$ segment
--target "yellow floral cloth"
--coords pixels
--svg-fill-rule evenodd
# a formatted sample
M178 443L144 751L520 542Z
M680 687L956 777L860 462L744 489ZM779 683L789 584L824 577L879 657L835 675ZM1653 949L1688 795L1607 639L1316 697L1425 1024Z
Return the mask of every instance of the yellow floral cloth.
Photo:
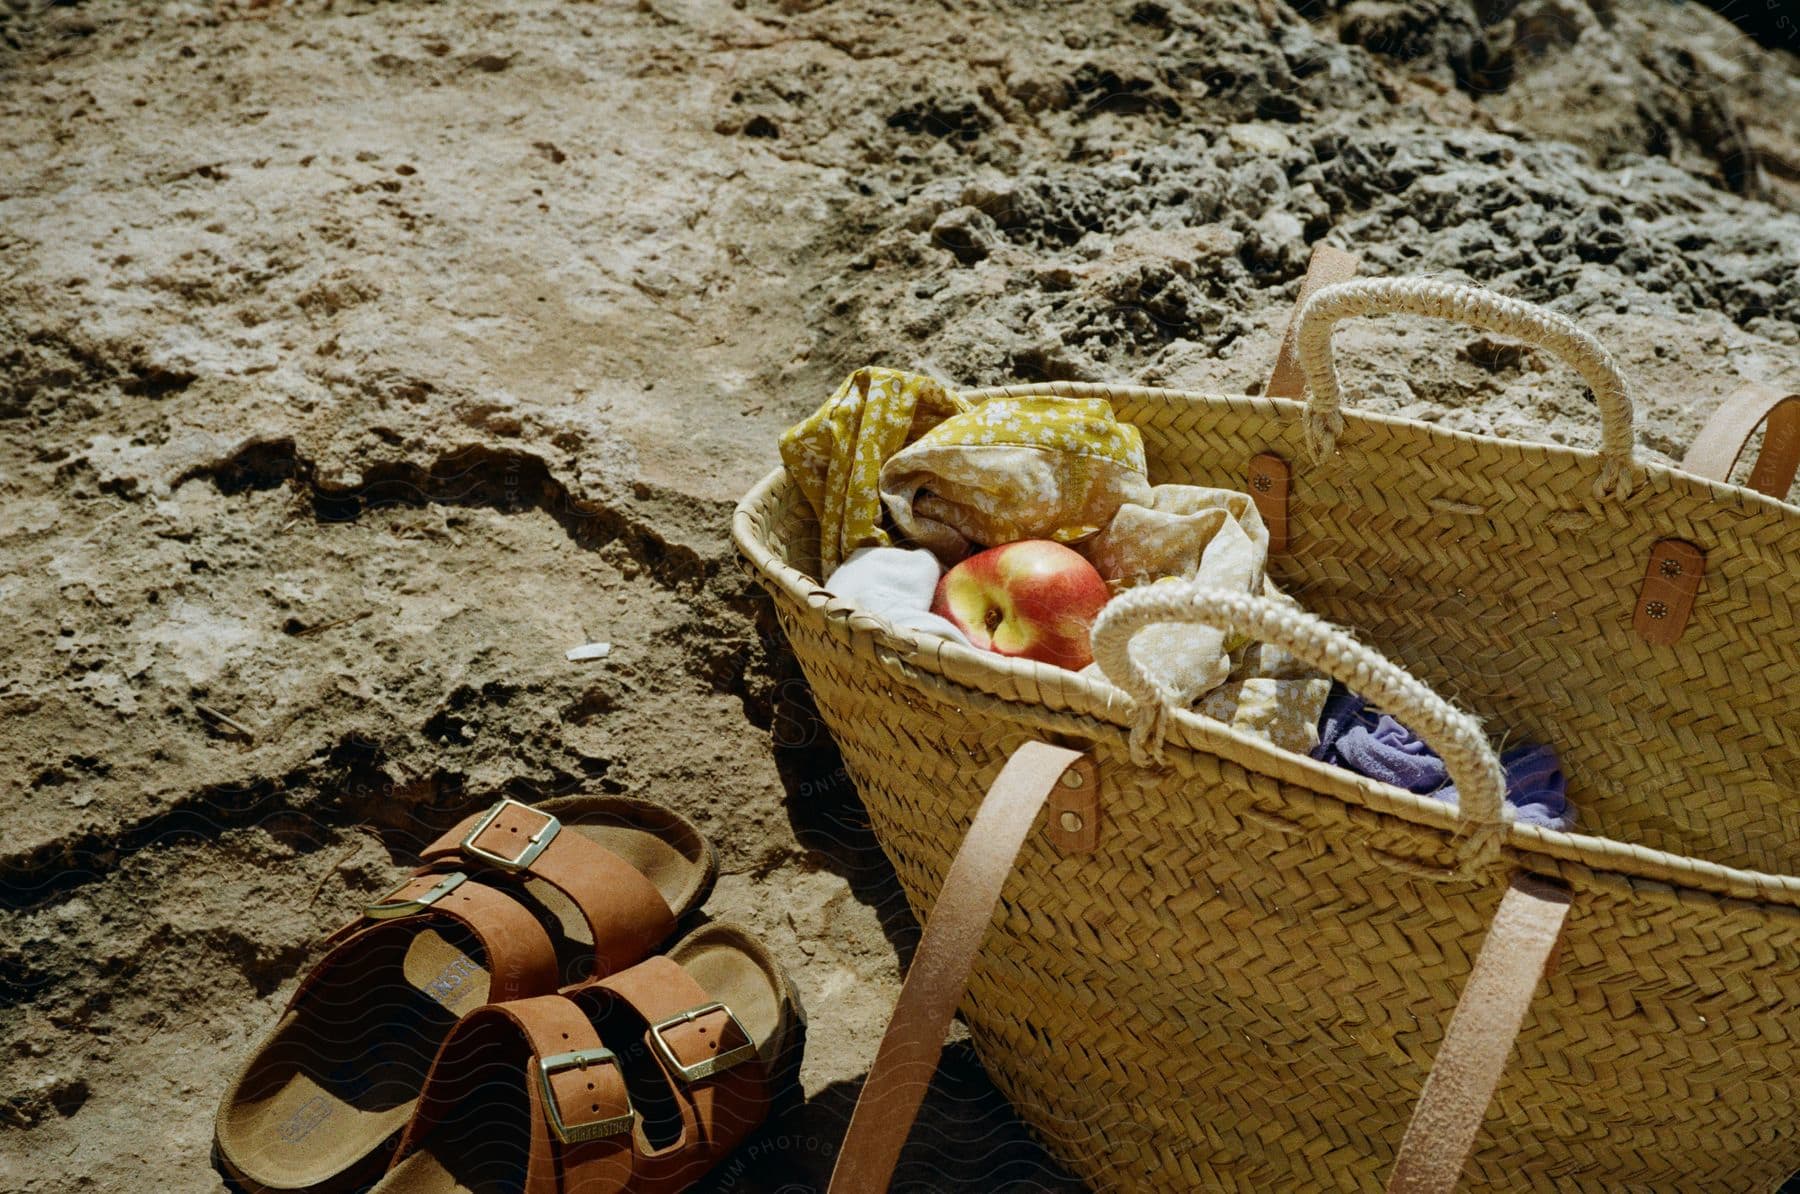
M851 375L832 398L807 419L786 431L779 444L783 463L809 501L820 523L820 577L829 576L856 548L893 545L882 525L878 478L883 464L904 446L946 418L967 409L968 404L930 377L881 368L864 368Z
M1033 397L995 398L945 420L888 459L879 473L880 495L895 524L908 540L933 552L947 566L960 560L972 549L1036 538L1072 545L1100 533L1127 499L1148 495L1143 444L1137 428L1117 421L1109 402L1099 399Z

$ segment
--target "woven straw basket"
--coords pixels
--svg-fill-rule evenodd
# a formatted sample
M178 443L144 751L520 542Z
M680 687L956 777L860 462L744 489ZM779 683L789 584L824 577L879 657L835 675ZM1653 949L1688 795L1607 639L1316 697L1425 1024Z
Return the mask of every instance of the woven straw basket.
M778 470L737 507L734 538L766 589L915 912L930 910L983 792L1014 749L1034 738L1086 751L1098 775L1098 843L1082 853L1029 837L982 949L963 1009L988 1072L1063 1161L1100 1190L1379 1190L1510 879L1529 872L1569 893L1555 962L1538 985L1463 1176L1467 1189L1771 1190L1800 1164L1800 509L1750 491L1633 459L1628 392L1602 348L1564 319L1496 295L1436 283L1373 280L1323 288L1304 305L1297 329L1308 402L1066 382L968 391L969 400L1024 393L1107 398L1143 435L1154 481L1244 489L1248 461L1268 454L1290 463L1288 546L1270 574L1318 618L1178 587L1116 598L1096 631L1096 654L1113 684L904 632L820 590L816 525L801 492ZM1465 796L1462 810L1293 755L1184 711L1161 710L1124 648L1136 627L1180 617L1228 624L1283 643L1383 703L1443 752ZM1600 452L1513 442L1340 408L1329 333L1340 317L1400 310L1456 318L1535 341L1583 372L1606 424ZM1499 823L1497 765L1481 731L1451 704L1516 737L1558 746L1582 832ZM1679 638L1655 643L1639 627L1654 545L1674 539L1704 552L1704 579Z

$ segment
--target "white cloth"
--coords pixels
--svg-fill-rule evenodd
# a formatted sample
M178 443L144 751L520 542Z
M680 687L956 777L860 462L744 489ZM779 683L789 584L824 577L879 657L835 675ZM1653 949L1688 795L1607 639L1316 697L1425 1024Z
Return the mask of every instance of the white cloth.
M929 611L943 570L931 551L890 547L864 547L853 551L825 582L824 588L839 598L850 600L899 627L944 637L968 645L969 640L953 623Z
M1121 505L1104 530L1079 547L1116 594L1141 585L1167 580L1190 580L1235 592L1260 593L1263 585L1269 535L1251 498L1243 492L1165 483ZM1234 656L1248 641L1217 628L1186 623L1148 626L1132 642L1131 651L1176 708L1186 708L1233 677Z

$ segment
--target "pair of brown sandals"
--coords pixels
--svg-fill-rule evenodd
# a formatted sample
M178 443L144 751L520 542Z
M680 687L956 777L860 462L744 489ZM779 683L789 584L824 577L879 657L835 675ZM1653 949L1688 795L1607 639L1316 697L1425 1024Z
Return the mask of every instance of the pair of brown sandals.
M222 1167L250 1193L344 1194L376 1182L370 1194L678 1192L709 1171L764 1121L776 1100L796 1093L803 1018L797 994L769 951L739 926L711 922L651 955L709 895L718 870L713 850L691 821L660 805L623 797L574 796L530 805L507 799L463 822L429 846L412 878L330 937L331 951L303 978L273 1032L236 1075L216 1116L216 1151Z

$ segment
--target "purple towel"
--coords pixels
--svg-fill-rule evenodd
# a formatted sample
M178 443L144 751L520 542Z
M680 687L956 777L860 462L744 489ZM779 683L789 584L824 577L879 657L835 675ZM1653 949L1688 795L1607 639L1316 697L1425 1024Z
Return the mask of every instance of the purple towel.
M1500 759L1507 781L1506 801L1516 809L1516 819L1522 822L1559 830L1571 828L1575 821L1574 812L1567 799L1565 778L1556 752L1550 746L1522 745L1503 752ZM1455 802L1458 793L1453 783L1434 793L1437 797Z
M1454 784L1450 783L1442 760L1400 722L1369 707L1365 700L1335 683L1321 715L1318 744L1311 757L1398 787L1455 803L1459 795ZM1506 799L1519 821L1554 829L1569 829L1576 817L1566 795L1566 779L1555 751L1551 746L1522 745L1503 752L1500 761L1506 776Z
M1443 761L1408 729L1389 715L1380 714L1373 727L1360 722L1345 729L1336 742L1336 762L1363 775L1420 794L1434 792L1443 787L1448 777Z

